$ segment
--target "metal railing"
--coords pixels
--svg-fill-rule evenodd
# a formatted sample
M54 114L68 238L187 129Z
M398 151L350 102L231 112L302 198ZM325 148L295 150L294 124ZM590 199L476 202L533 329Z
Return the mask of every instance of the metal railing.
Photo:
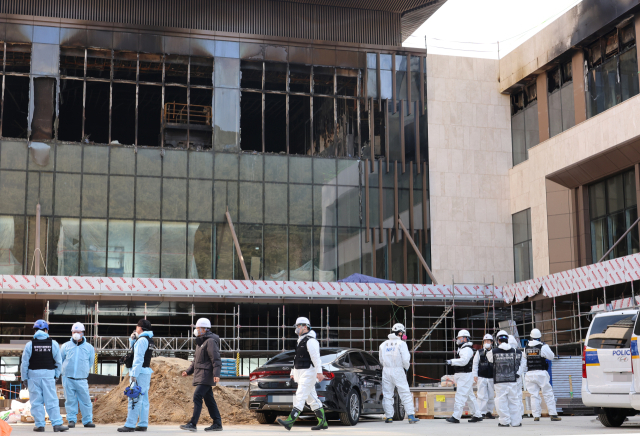
M194 124L210 126L212 125L212 106L207 106L170 102L167 103L165 103L164 112L164 119L166 123L181 124Z

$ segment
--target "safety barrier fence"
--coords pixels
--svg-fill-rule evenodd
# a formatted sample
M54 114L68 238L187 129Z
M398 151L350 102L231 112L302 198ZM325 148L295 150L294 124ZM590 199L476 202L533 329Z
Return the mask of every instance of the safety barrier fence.
M121 295L125 296L138 295L162 295L223 297L227 296L242 297L312 298L317 297L342 298L397 299L422 300L454 298L459 299L503 299L502 287L487 285L430 285L408 284L322 282L270 281L224 280L154 278L106 277L42 276L9 275L2 275L0 292L35 292Z

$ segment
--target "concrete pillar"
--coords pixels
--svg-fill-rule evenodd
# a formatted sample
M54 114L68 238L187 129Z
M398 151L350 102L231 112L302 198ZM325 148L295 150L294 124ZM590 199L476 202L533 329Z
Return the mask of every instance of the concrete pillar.
M543 73L537 76L536 87L537 85L537 105L538 111L539 133L539 141L542 142L550 138L549 127L548 100L547 74Z
M574 100L575 122L576 125L586 120L586 104L584 68L584 51L580 49L575 53L573 54L572 61L572 70L573 82Z

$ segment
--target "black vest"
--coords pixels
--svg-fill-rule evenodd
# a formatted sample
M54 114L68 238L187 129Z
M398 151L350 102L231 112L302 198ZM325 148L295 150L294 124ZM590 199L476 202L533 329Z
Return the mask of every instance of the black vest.
M541 350L544 344L540 343L540 344L533 346L527 346L525 350L527 358L527 363L528 371L532 371L541 370L548 371L548 364L545 358L541 354Z
M489 362L486 356L487 350L483 349L478 352L479 354L478 377L485 378L493 378L494 373L493 372L493 363Z
M465 366L454 366L453 369L455 374L460 373L471 373L473 369L473 355L472 357ZM458 350L458 356L460 356L460 351L464 348L472 347L472 345L467 343L464 343Z
M56 363L53 354L52 345L53 341L50 337L42 340L37 339L33 339L31 343L32 345L32 353L29 362L28 370L54 370L56 367Z
M294 369L307 369L314 365L313 364L307 347L307 343L311 337L307 336L297 343L294 359Z
M520 366L521 354L520 352L512 348L509 350L504 350L498 347L497 347L492 350L493 358L493 376L495 384L502 383L513 383L517 380L516 375Z
M155 346L153 339L148 337L149 336L142 336L139 338L143 338L147 339L148 343L148 347L145 353L142 366L144 368L148 368L150 367L150 363Z

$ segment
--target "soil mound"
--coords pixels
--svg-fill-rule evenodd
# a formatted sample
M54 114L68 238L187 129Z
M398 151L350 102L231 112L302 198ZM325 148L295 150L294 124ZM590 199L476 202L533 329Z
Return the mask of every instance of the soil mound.
M191 419L193 408L193 399L194 386L192 386L193 376L182 377L180 373L188 368L190 362L184 359L161 357L152 358L151 367L154 372L151 378L149 395L150 405L150 413L149 420L150 424L168 423L185 424ZM257 424L255 412L248 410L249 395L245 395L246 390L215 386L213 391L222 419L223 424ZM127 397L122 393L129 384L129 377L124 377L122 382L108 393L98 398L94 406L94 422L103 424L122 423L126 421L127 411ZM204 403L203 410L200 420L199 425L213 423Z

